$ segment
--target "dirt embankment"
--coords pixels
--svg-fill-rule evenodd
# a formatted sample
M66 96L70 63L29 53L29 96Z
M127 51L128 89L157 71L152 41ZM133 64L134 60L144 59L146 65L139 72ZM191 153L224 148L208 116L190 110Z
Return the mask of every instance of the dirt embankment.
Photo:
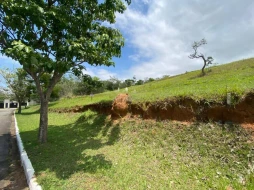
M52 109L49 111L60 112L58 113L67 112L81 112L85 111L89 109L94 110L100 113L111 115L113 119L116 119L128 115L132 117L140 117L144 119L168 120L187 121L218 121L222 122L245 123L249 123L254 124L254 93L252 92L245 95L237 104L233 105L228 105L225 103L221 103L202 101L197 102L190 98L181 98L173 100L168 100L153 102L138 103L136 104L131 103L127 94L122 94L118 95L112 104L108 103L103 104L103 103L94 104L83 106L77 106L72 108L64 109Z

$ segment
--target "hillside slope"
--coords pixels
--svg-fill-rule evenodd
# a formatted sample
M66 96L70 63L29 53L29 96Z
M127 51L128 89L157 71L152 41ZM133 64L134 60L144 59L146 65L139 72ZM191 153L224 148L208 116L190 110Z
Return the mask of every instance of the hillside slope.
M92 99L88 96L70 98L51 103L49 115L48 142L41 146L37 140L37 134L39 122L39 105L23 110L22 114L16 114L23 143L36 172L38 183L45 189L182 189L244 189L249 190L254 189L254 153L253 134L234 123L238 122L253 130L254 116L254 58L215 67L203 77L198 77L201 71L195 71L139 86L129 88L129 92L132 102L127 109L132 113L131 117L115 120L100 112L105 111L112 114L111 103L117 94L124 92L124 90L104 93L95 95ZM244 96L237 104L229 105L225 103L226 92L231 92L234 97ZM188 122L178 122L174 120L186 121ZM208 123L198 122L204 120Z
M201 70L194 71L160 80L148 83L138 86L133 86L128 89L128 93L130 96L133 103L144 102L152 102L167 99L171 99L174 97L188 97L197 101L202 100L221 102L225 99L227 93L229 92L237 96L241 96L254 88L254 58L243 60L208 68L206 76L200 76ZM111 102L115 98L117 94L126 92L122 89L119 91L107 92L100 94L96 94L91 100L91 96L74 97L69 99L65 98L52 104L50 108L61 108L72 107L78 105L87 105L92 103L105 102Z

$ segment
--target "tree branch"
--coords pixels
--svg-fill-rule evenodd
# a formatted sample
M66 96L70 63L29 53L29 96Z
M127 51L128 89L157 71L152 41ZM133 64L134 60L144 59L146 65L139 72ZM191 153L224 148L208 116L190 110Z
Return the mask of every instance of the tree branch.
M63 73L60 73L55 70L53 76L50 81L50 83L47 89L46 94L46 99L50 99L49 98L52 92L54 87L55 87L56 83L59 82L59 81L63 75Z
M46 26L44 26L42 32L42 33L38 41L37 40L37 45L41 45L42 41L43 41L43 37L47 29Z
M13 34L12 31L3 23L4 22L0 20L0 22L2 25L2 31L5 31L3 27L4 26L6 30L8 30L12 37L12 39L16 39L15 38L14 32Z
M58 0L48 0L48 8L49 8Z
M74 64L74 66L78 66L83 64L84 63L88 61L76 61Z
M43 92L40 84L40 79L39 81L40 77L40 74L39 76L35 75L37 74L35 73L30 70L26 68L22 68L34 79L37 90L40 96L41 94L42 96Z

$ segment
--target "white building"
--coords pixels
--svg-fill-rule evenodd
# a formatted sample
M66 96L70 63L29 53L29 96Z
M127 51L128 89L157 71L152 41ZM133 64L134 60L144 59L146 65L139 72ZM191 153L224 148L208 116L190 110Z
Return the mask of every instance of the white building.
M0 109L3 108L1 109L13 108L17 108L19 107L19 103L16 101L12 101L9 99L5 99L4 101L0 101ZM27 101L26 103L26 106L32 105L36 105L39 104L35 101L33 100L30 102ZM25 104L22 103L22 106L25 106Z
M12 108L17 108L19 104L18 103L17 101L10 101L9 99L5 99L5 100L0 102L0 108L5 108L3 109Z
M4 102L4 108L10 108L10 100L9 99L5 99Z

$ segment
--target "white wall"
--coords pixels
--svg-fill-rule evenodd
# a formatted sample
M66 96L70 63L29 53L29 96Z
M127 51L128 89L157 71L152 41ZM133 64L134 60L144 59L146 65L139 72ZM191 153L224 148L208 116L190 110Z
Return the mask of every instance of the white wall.
M5 99L4 102L4 108L10 108L10 100L9 99ZM7 104L9 105L6 105Z

